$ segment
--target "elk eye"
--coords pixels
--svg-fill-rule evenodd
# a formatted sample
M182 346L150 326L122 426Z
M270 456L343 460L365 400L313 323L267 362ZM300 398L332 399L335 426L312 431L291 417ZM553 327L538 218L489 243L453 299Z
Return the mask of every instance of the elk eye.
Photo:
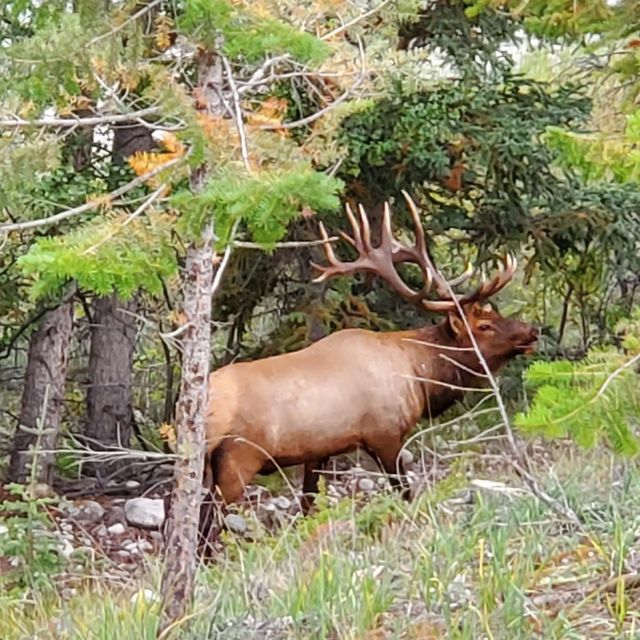
M487 331L492 330L492 325L487 323L483 323L478 325L478 329L481 331Z

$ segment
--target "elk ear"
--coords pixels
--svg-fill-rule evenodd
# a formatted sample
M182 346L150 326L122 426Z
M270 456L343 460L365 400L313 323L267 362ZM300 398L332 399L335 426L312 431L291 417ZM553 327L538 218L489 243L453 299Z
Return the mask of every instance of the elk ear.
M449 325L453 333L457 336L463 335L466 331L466 328L461 318L457 312L449 312L448 319Z

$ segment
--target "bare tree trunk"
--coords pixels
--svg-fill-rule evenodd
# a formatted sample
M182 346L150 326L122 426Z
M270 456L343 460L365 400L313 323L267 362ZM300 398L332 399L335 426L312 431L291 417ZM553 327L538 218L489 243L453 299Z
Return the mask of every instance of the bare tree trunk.
M213 273L213 221L204 227L200 244L192 243L188 246L183 291L186 328L182 344L183 350L180 394L176 412L176 453L178 457L174 470L174 486L171 498L170 514L165 531L165 563L162 581L162 616L160 626L163 631L186 615L193 593L193 587L197 564L198 532L203 489L202 480L205 450L204 416L207 406L207 399L210 350ZM208 114L224 115L222 69L221 60L214 55L204 52L199 60L198 83L206 100ZM191 190L196 193L204 187L208 174L207 166L201 166L191 174Z
M102 445L130 445L133 415L132 404L132 363L136 337L136 320L133 314L136 308L135 301L124 302L114 294L105 297L96 298L93 304L94 311L91 327L91 346L89 360L89 387L87 395L87 422L85 432L90 448L98 448ZM112 473L123 466L122 462L105 464L88 464L88 470L101 476Z
M165 551L165 565L162 583L163 609L162 627L166 628L169 624L185 615L192 596L194 578L197 564L196 560L199 513L202 497L202 477L205 447L204 417L207 401L207 384L209 369L210 347L211 294L213 275L212 227L208 226L203 235L203 240L199 246L191 244L188 249L184 285L184 311L187 328L184 334L181 386L176 418L177 426L176 461L170 515L166 530Z
M49 450L55 449L59 433L61 415L63 404L69 345L72 331L73 303L67 300L54 310L47 312L40 327L31 335L18 430L13 441L9 467L9 478L15 482L25 482L30 476L31 456L28 451L31 446L38 444L40 449ZM37 467L34 471L34 477L40 482L51 483L54 460L53 454L43 454L37 456Z

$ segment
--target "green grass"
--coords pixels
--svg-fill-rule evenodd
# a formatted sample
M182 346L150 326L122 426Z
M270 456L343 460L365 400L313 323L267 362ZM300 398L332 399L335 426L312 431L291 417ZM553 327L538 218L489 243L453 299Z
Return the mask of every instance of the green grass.
M448 477L408 505L389 493L344 500L330 507L323 499L315 517L301 519L276 532L260 531L255 543L228 535L225 552L213 564L201 568L192 613L176 634L186 640L272 638L371 640L411 638L493 639L546 638L633 638L639 632L639 590L620 577L640 571L640 557L633 548L640 521L640 474L634 464L617 462L605 451L581 452L555 445L551 466L538 465L537 476L551 494L568 502L584 519L582 531L569 526L528 493L476 491L473 502L457 499L468 491L468 476L501 481L511 487L523 487L504 467L485 467L481 457L454 465ZM92 578L77 577L72 596L52 580L51 585L0 598L0 637L6 640L22 638L50 638L91 640L156 638L158 605L132 596L145 588L156 591L160 580L160 562L154 559L136 577L108 567Z

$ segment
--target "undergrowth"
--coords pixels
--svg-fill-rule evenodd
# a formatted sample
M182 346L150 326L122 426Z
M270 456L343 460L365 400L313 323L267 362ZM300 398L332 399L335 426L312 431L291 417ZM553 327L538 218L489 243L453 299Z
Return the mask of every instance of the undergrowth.
M463 465L409 504L386 492L342 500L332 506L321 496L316 514L289 524L274 532L257 528L253 540L227 534L225 549L211 565L201 567L192 612L173 633L184 640L272 638L370 640L413 638L493 639L635 637L640 611L632 577L640 568L640 560L634 548L640 517L640 475L634 463L614 463L609 453L599 448L586 454L568 445L539 476L550 493L574 506L584 522L581 530L564 523L523 489L517 478L503 468ZM73 640L156 639L158 616L159 561L150 558L144 572L115 578L109 573L78 577L72 594L58 587L52 574L48 585L33 584L27 595L5 594L0 597L0 637L6 640L29 638L56 638ZM479 490L469 484L469 475L489 481Z

